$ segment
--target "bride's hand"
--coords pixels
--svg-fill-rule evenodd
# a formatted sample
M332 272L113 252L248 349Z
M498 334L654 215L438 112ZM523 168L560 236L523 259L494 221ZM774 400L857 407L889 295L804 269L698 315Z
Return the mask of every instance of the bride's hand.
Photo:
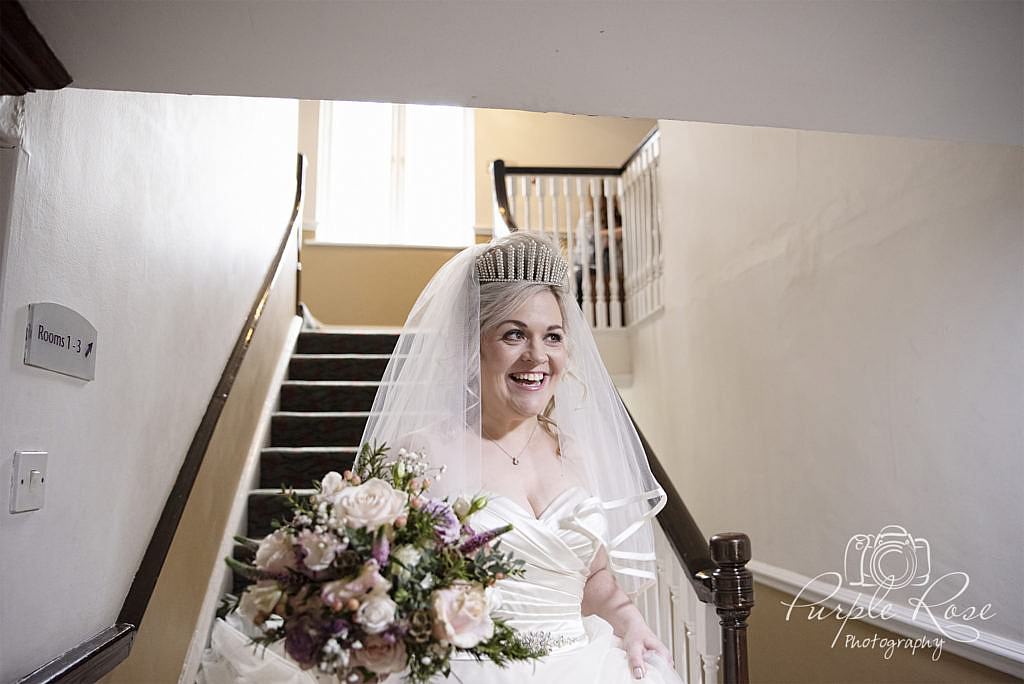
M647 651L653 651L663 657L668 663L672 662L671 654L668 649L649 628L645 623L638 623L628 629L622 638L622 647L627 653L631 675L636 679L641 679L646 675L647 665L644 660L644 656Z

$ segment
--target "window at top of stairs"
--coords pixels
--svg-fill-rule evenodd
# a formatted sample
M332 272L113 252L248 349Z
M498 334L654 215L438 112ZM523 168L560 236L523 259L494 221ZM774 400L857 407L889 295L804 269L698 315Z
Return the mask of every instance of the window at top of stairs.
M318 240L338 243L462 247L473 244L473 111L456 107L356 102L326 102L321 102L317 194L319 218Z

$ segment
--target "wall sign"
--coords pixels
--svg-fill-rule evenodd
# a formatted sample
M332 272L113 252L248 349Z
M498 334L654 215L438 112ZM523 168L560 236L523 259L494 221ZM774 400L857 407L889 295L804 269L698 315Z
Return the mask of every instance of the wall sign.
M51 302L29 304L24 364L87 380L93 380L95 376L96 344L97 332L94 326L80 314L70 308Z

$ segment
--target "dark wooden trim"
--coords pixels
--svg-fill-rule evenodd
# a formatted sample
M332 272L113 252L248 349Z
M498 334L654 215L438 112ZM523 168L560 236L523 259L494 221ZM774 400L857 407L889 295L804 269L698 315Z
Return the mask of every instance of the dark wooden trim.
M26 684L95 682L112 670L128 656L137 630L134 626L127 624L117 624L104 630L88 640L81 643L70 650L17 681L17 684Z
M64 88L72 82L72 78L29 18L20 2L16 0L2 0L0 4L0 95L21 95L41 89L48 90Z
M743 533L715 534L710 541L712 557L718 567L714 574L714 604L720 620L722 645L723 679L724 684L749 684L749 670L746 621L754 604L753 574L745 567L751 558L751 547L749 538Z
M304 155L300 154L297 175L296 194L294 199L293 216L292 222L298 222L300 227L296 232L296 272L295 292L296 316L304 316L301 293L302 277L302 254L303 242L302 217L304 200L303 193L306 183L307 161Z
M621 171L620 167L559 167L555 166L535 167L516 167L504 166L505 175L528 175L551 176L565 175L580 176L619 176Z
M516 232L518 228L511 214L508 198L506 184L505 180L506 176L506 168L503 160L499 159L493 162L491 166L492 177L494 180L493 187L494 199L502 219L511 232Z

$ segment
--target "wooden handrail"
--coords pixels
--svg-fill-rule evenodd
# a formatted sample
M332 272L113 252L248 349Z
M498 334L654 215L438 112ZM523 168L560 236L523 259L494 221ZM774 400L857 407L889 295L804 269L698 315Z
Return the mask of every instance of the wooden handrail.
M280 271L284 256L296 230L301 231L301 207L304 193L306 160L303 154L297 156L296 189L291 218L244 323L184 459L118 617L117 623L78 645L19 680L17 684L45 684L96 681L127 658L145 613L218 421L232 388Z

